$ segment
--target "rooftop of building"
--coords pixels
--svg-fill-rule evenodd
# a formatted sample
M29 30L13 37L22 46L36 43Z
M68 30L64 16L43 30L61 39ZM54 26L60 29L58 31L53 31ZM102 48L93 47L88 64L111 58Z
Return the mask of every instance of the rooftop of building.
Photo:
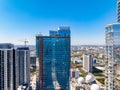
M68 26L62 26L58 27L58 30L70 30L70 27Z
M18 47L17 50L29 50L29 47L24 47L26 46L22 47Z
M70 27L66 26L60 26L60 28L59 26L57 30L49 30L49 36L44 36L41 34L36 35L37 40L39 38L65 38L70 37Z
M120 23L111 23L109 24L108 24L105 26L106 28L114 25L120 25Z
M14 45L10 43L0 43L0 49L10 49L14 47Z

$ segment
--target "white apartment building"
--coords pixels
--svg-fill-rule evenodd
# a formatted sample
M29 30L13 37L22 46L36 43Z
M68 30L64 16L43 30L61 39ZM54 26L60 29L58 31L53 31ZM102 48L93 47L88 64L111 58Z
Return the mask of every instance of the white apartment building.
M92 72L93 64L93 59L92 55L83 54L83 69L87 72Z

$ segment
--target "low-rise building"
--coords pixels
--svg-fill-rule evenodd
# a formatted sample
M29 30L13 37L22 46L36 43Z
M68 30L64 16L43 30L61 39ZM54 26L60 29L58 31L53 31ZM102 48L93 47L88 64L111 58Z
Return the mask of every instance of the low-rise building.
M75 79L79 78L79 75L80 73L78 69L71 69L71 78L75 78Z

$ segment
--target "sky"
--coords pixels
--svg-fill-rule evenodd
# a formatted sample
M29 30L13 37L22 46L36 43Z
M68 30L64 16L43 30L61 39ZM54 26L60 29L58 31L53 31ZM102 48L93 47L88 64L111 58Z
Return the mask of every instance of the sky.
M47 35L49 34L49 30L56 30L60 26L70 26L71 30L71 41L72 45L100 44L100 45L105 43L105 26L110 23L115 23L116 21L116 1L118 0L0 0L0 43L12 43L17 45L20 44L20 45L25 44L20 40L24 40L26 39L28 40L30 45L35 45L35 36L40 33L43 35Z

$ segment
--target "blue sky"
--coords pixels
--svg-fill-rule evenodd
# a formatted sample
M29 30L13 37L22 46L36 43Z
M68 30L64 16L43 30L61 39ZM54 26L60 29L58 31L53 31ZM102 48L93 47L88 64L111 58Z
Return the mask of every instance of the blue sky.
M4 42L8 42L16 44L23 44L23 42L18 41L26 39L29 40L29 44L35 44L35 35L41 32L44 35L48 35L50 29L51 30L55 30L60 26L70 26L71 28L72 44L76 45L83 44L104 44L105 34L105 30L104 28L106 24L112 23L116 22L116 0L0 0L0 43Z

